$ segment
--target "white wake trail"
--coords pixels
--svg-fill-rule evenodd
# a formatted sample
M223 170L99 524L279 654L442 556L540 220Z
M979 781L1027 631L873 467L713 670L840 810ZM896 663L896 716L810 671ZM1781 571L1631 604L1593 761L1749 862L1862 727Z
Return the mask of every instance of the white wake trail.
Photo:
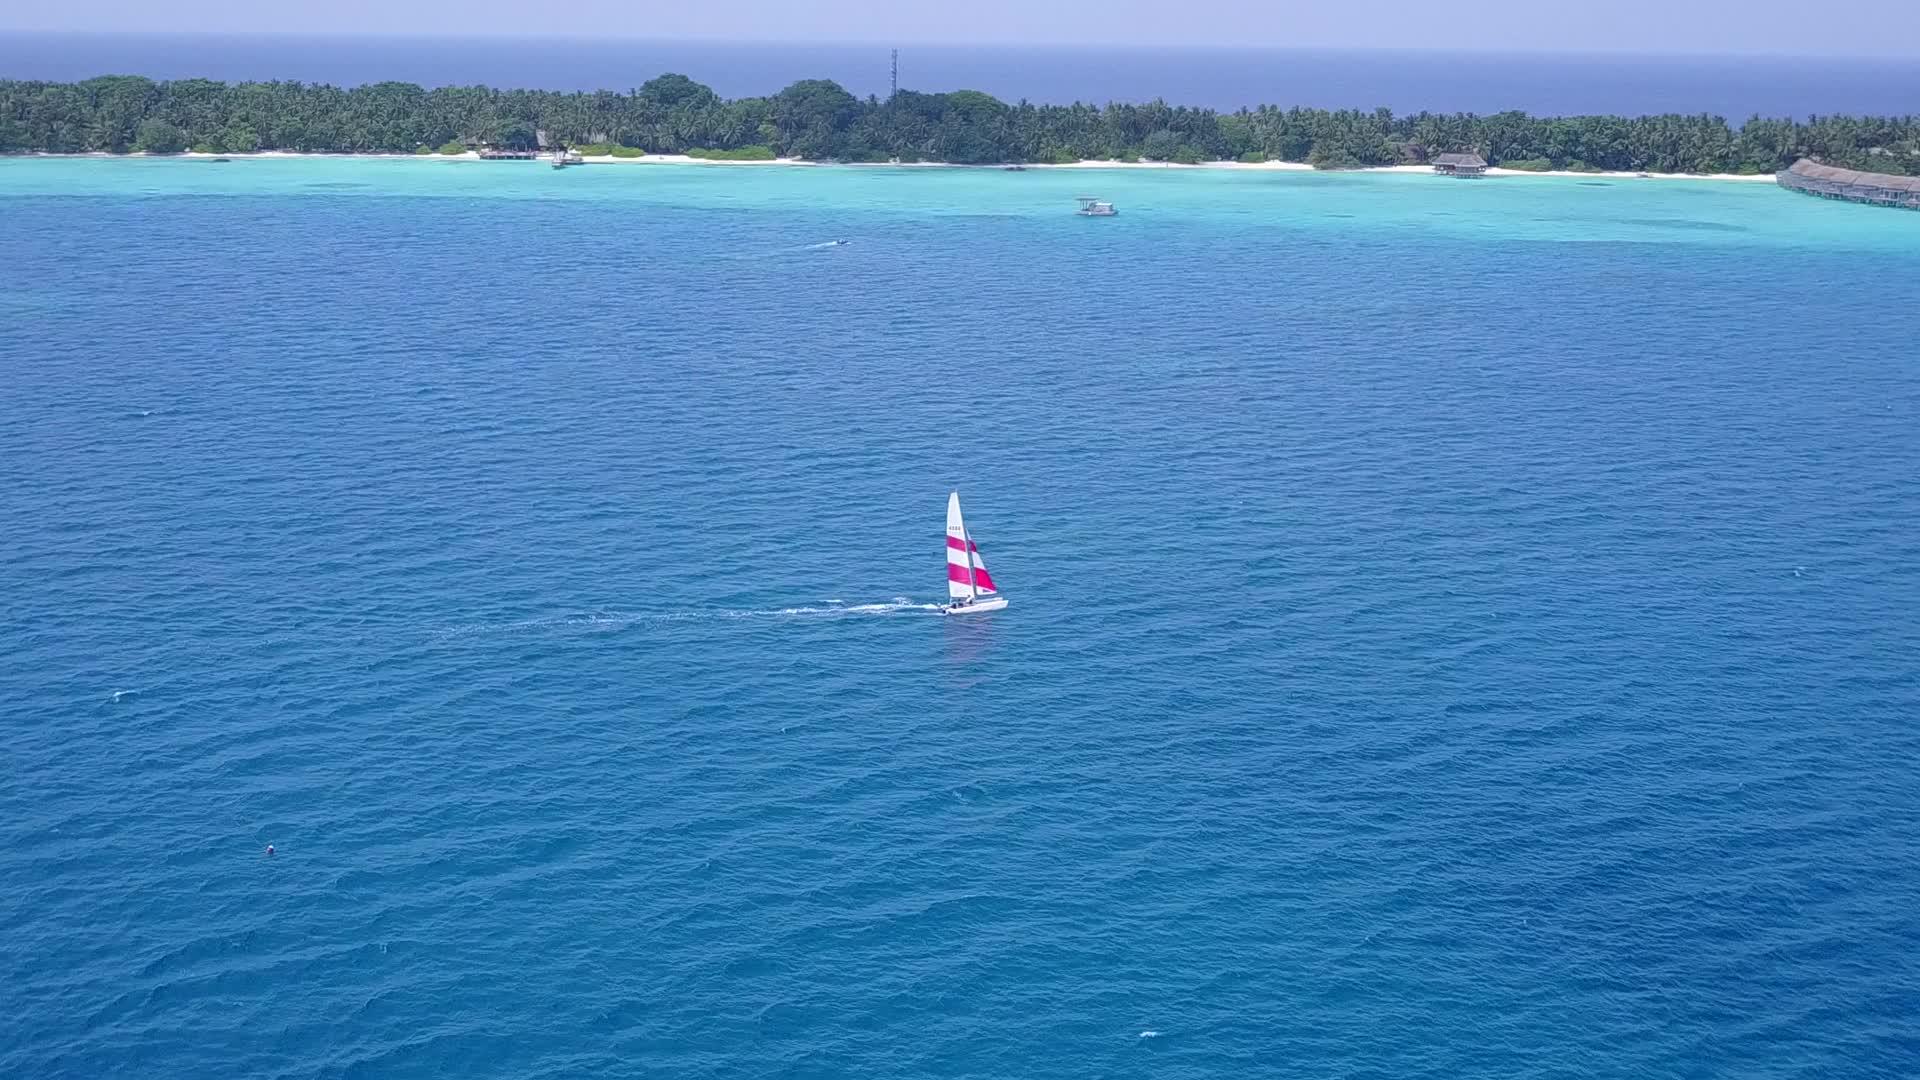
M443 638L478 634L523 632L582 627L616 629L624 626L689 621L758 619L830 618L939 612L942 605L916 601L908 597L894 597L890 601L849 605L839 600L828 600L825 604L769 608L723 608L636 612L606 612L494 623L471 623L442 628L434 636Z

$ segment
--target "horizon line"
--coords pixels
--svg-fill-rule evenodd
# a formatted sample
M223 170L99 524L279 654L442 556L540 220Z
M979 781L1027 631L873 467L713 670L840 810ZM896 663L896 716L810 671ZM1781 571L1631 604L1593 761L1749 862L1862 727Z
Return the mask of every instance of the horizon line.
M1708 51L1695 49L1626 49L1506 46L1269 44L1203 43L1171 44L1070 41L936 41L853 38L823 38L798 41L707 36L640 36L574 33L497 31L441 33L422 31L371 32L365 31L142 29L89 30L0 27L0 37L37 35L82 38L250 38L381 41L521 41L798 48L920 48L943 52L974 49L1171 52L1439 54L1583 58L1764 58L1814 60L1869 60L1920 65L1920 56L1897 53L1796 52L1782 49Z

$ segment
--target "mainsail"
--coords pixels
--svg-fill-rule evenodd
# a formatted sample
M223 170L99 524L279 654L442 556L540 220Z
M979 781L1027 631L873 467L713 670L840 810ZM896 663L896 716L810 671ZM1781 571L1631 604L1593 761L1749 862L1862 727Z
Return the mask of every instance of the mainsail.
M963 521L958 495L957 491L950 494L947 512L946 534L949 592L951 599L971 599L978 595L994 594L996 589L977 547L971 540Z

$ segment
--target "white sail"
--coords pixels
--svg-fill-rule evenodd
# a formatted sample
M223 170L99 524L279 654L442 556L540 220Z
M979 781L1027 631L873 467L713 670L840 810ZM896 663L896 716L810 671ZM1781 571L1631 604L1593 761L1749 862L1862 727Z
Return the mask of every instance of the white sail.
M951 598L971 600L996 593L996 588L987 570L983 558L965 526L957 492L950 493L947 515L946 535L949 594Z
M949 596L955 599L972 599L976 592L969 556L971 545L965 529L958 494L956 490L950 494L947 510L946 527L946 544Z

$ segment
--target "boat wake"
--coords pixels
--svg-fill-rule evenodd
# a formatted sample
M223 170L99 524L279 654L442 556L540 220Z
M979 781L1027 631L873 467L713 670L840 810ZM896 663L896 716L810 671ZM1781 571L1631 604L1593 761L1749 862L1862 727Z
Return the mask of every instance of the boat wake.
M828 600L824 605L761 609L732 609L707 612L678 613L677 617L726 618L833 617L865 615L882 615L912 612L937 612L942 609L939 604L918 602L906 597L896 597L887 602L849 605L840 600Z
M764 250L726 253L716 253L713 257L720 260L759 261L773 261L791 259L822 251L836 249L851 246L852 240L837 239L825 241Z
M907 597L895 597L886 602L851 604L832 599L819 605L772 608L725 608L638 612L605 612L496 623L474 623L442 628L433 636L444 638L477 634L522 632L573 628L617 629L625 626L688 621L757 619L774 620L793 618L844 618L862 616L939 612L942 605L916 601Z

